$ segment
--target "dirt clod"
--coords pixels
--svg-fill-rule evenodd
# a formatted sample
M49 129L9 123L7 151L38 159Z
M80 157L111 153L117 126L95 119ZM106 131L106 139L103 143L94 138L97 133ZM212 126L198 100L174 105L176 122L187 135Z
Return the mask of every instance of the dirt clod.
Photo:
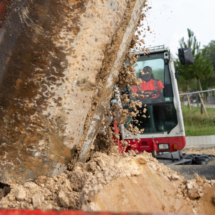
M25 199L26 197L26 192L24 188L20 186L20 188L19 186L15 192L15 196L18 201L21 201Z
M61 190L58 195L58 197L60 205L61 206L65 208L69 208L70 204L69 198L67 197L66 193L62 190Z

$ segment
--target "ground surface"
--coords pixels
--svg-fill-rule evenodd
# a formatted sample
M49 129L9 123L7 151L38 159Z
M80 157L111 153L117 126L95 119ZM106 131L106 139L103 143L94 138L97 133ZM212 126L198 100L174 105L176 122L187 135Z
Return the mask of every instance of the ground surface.
M11 184L9 194L7 190L2 190L2 198L0 201L0 208L4 208L9 209L13 208L30 209L55 210L75 210L98 211L130 212L153 213L157 212L188 213L199 213L210 214L215 213L215 207L213 204L213 198L215 195L215 180L207 181L204 177L200 178L197 174L192 180L185 180L183 176L173 171L166 166L160 163L149 154L145 153L136 156L132 154L124 154L112 153L109 155L103 153L95 152L87 163L77 163L73 169L57 176L53 177L40 177L34 182L27 182L23 185L17 184Z
M183 153L190 154L202 154L215 155L215 146L213 147L203 148L205 147L193 147L189 146L191 147L186 147L183 151Z
M167 212L174 213L215 213L215 208L212 202L212 198L215 193L215 188L213 184L215 181L209 181L204 178L200 178L196 174L194 179L190 180L186 180L179 174L171 170L167 167L159 163L147 154L143 157L136 158L127 158L127 163L137 162L131 165L139 170L139 174L131 175L131 177L117 178L113 180L100 191L89 205L95 210L100 211L129 212L127 211L134 212L149 213L158 212L163 213ZM145 159L145 162L141 162L141 158ZM207 192L209 188L211 192Z
M215 159L212 159L208 161L203 165L169 165L168 167L177 172L183 175L185 179L192 179L194 174L197 173L200 177L204 177L209 180L215 180ZM197 147L187 146L183 151L183 153L190 154L199 154L201 155L206 154L211 155L215 155L215 149L214 147L206 148L201 147Z

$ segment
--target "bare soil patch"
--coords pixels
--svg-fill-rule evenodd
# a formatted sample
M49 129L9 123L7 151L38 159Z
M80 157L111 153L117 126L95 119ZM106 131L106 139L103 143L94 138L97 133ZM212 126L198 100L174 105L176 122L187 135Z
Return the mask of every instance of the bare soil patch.
M99 152L95 152L87 163L77 163L73 169L57 176L53 177L40 176L35 182L27 182L23 185L17 184L12 184L8 194L2 196L0 203L0 208L10 209L14 208L19 209L66 210L106 211L121 212L153 212L192 213L215 213L214 201L215 191L215 180L207 181L204 177L200 178L197 174L193 180L185 180L183 176L173 171L166 166L160 163L149 154L145 153L136 156L132 151L128 154L109 153L109 155Z

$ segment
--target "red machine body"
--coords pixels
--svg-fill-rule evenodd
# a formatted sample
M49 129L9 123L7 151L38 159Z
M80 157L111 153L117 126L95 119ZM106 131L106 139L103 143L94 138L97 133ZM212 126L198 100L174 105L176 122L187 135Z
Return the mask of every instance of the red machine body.
M1 0L0 3L0 28L5 18L7 5L8 5L6 0Z
M123 140L127 142L127 144L126 149L121 143L122 140L114 138L116 143L119 147L119 151L122 152L128 152L129 150L133 150L137 152L137 153L141 153L145 151L148 152L152 153L153 151L162 152L174 152L180 150L181 150L185 147L186 143L186 139L183 135L182 137L171 137L151 138L141 139ZM164 144L168 143L169 145L169 149L167 150L159 150L158 144ZM120 137L119 127L118 129L117 123L114 123L114 133L119 134Z
M143 139L137 140L139 139L129 140L125 140L128 144L125 150L126 153L129 150L133 150L138 152L136 153L141 153L145 151L148 152L152 153L155 149L158 152L174 152L180 150L181 150L185 147L186 143L186 141L185 137L170 137L166 138L153 138ZM165 144L168 143L169 145L169 149L167 150L159 150L158 145L159 144ZM122 152L123 147L121 144L121 140L118 140L118 145L120 149L120 152Z
M2 21L3 17L2 18L3 14L2 16L3 13L3 10L5 5L3 4L5 2L3 2L1 3L0 4L0 24L1 24L3 20Z

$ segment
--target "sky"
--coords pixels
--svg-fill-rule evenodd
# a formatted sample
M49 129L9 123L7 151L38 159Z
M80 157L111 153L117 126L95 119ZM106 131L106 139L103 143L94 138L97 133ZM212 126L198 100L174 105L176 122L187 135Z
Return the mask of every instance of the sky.
M146 36L144 39L147 47L151 47L159 45L163 45L170 48L172 54L175 56L179 47L179 40L183 37L187 38L187 27L194 31L198 41L201 42L201 49L204 45L208 45L211 40L215 40L215 0L155 0L148 0L148 5L153 8L146 13L146 17L143 28L147 28L148 24L150 26L152 33L145 31Z

